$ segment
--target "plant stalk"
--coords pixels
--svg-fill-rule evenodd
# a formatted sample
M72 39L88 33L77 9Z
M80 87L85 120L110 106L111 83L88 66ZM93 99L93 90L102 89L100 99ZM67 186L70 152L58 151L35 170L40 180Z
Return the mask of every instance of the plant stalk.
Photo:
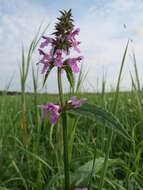
M24 135L23 136L23 140L25 146L27 143L27 132L26 123L25 110L25 93L26 92L22 91L22 126Z
M58 84L59 96L61 108L62 125L63 127L63 138L64 154L64 167L65 183L65 190L70 190L70 182L69 169L69 165L68 150L68 143L67 128L67 120L66 111L64 109L64 100L62 86L61 74L61 70L62 69L58 68Z

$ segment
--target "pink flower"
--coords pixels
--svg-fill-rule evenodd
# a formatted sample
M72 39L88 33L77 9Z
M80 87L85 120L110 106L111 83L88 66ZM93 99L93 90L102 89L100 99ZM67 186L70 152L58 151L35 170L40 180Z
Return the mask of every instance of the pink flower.
M69 34L68 39L71 40L75 40L75 36L79 34L80 30L80 28L76 28L74 31Z
M54 55L55 44L54 46L52 43L52 47L49 53L52 58Z
M51 58L49 54L46 54L43 50L39 49L37 50L39 50L39 54L44 56L42 58L38 63L43 63L43 65L44 65L41 73L43 74L44 73L47 71L50 65Z
M69 64L71 68L74 73L78 73L80 70L77 64L77 62L82 60L83 58L83 56L80 56L76 58L72 58L68 60L68 64Z
M73 108L78 108L82 106L87 100L86 98L80 99L82 100L77 100L77 99L74 95L71 99L71 100L68 101L68 104L72 105Z
M85 187L81 187L83 188L76 188L73 190L89 190Z
M72 43L74 50L78 52L79 54L80 52L80 51L78 47L78 45L81 43L78 41L73 41Z
M76 29L68 35L67 39L70 41L75 51L78 51L76 52L80 53L80 51L78 47L78 45L81 43L78 41L76 41L75 36L79 34L80 28L78 28Z
M56 57L54 61L54 65L61 68L63 66L62 57L62 51L61 50L57 50L56 53Z
M50 102L45 105L40 105L37 107L44 109L45 109L45 110L42 117L42 121L44 121L44 120L49 112L50 112L50 122L51 124L55 124L56 123L59 116L60 110L60 106L58 105L54 105L54 104Z
M46 40L40 44L40 48L45 48L43 47L48 46L49 43L52 43L52 38L47 37L43 36L42 38Z

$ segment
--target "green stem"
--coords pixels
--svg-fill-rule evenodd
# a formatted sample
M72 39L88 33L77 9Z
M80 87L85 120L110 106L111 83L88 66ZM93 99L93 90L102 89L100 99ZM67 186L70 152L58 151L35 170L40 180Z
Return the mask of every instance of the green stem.
M68 150L68 144L67 129L67 120L66 111L64 109L64 100L62 87L61 74L61 70L62 69L58 68L58 82L59 96L61 107L61 115L62 119L63 133L63 138L64 154L64 165L65 181L65 190L69 190L70 188L70 182L69 169L69 165Z

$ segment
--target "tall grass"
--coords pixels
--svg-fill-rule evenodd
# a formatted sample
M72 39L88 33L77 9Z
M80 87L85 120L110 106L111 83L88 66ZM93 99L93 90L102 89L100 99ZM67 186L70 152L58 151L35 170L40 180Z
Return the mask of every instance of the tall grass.
M124 65L127 52L129 41L128 41L126 46L125 51L123 56L121 65L119 74L116 88L115 94L113 98L113 102L112 105L111 110L113 114L116 114L116 112L118 104L119 93L120 87L120 82L123 69L123 67ZM104 166L103 168L100 182L99 187L98 189L101 190L103 189L104 179L105 176L107 171L108 163L109 155L111 147L113 132L113 131L112 129L109 133L108 138L107 147L107 151L105 157Z

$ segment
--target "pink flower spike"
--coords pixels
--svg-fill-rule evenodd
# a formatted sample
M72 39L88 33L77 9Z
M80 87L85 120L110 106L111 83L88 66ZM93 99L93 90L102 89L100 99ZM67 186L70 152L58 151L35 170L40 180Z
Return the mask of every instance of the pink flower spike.
M42 109L46 109L45 110L42 117L42 121L44 121L44 120L49 112L50 112L50 121L49 119L51 125L52 124L56 124L58 117L59 117L60 107L59 105L54 105L54 104L50 102L45 105L39 105L38 107Z
M73 190L89 190L85 187L81 188L76 188Z
M77 100L76 96L74 96L71 98L72 99L68 101L68 104L70 104L74 107L72 108L78 108L82 106L87 100L86 98L80 99L82 100Z
M52 43L52 38L47 37L43 36L42 38L46 40L40 44L40 48L45 48L43 47L48 46L49 43Z

